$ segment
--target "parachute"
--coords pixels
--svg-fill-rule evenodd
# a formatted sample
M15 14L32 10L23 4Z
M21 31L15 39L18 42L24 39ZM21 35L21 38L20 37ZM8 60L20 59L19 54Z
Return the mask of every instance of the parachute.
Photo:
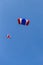
M24 18L18 18L18 24L27 25L29 25L30 22L31 21Z
M7 38L10 39L11 38L10 34L7 34Z

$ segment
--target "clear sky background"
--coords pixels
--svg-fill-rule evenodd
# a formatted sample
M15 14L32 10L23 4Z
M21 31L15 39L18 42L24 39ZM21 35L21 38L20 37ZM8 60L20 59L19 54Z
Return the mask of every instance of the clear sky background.
M0 65L43 65L43 0L0 0ZM21 25L18 24L17 19L18 17L27 18L25 19L30 19L30 21L31 21L29 26L25 26ZM11 35L11 39L7 39L6 36L8 33Z

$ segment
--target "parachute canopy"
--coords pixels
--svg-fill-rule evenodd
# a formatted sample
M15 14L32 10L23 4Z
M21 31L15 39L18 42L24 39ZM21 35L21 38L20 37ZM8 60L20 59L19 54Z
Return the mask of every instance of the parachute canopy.
M30 22L31 21L24 18L18 18L18 24L27 25L29 25Z
M7 38L10 39L11 38L10 34L7 34Z

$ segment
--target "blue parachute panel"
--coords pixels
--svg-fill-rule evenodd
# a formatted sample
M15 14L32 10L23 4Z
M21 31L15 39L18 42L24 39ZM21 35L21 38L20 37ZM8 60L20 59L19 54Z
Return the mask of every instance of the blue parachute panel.
M21 24L25 25L26 21L23 17L22 22Z

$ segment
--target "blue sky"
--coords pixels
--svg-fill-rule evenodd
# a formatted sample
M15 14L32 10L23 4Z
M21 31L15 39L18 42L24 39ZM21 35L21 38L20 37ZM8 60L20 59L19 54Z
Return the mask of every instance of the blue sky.
M43 65L43 0L0 0L0 65ZM29 26L26 26L20 25L17 23L17 19L18 17L27 18L25 19L30 19L30 21L31 21ZM7 39L6 36L8 33L10 34L12 38L11 39Z

